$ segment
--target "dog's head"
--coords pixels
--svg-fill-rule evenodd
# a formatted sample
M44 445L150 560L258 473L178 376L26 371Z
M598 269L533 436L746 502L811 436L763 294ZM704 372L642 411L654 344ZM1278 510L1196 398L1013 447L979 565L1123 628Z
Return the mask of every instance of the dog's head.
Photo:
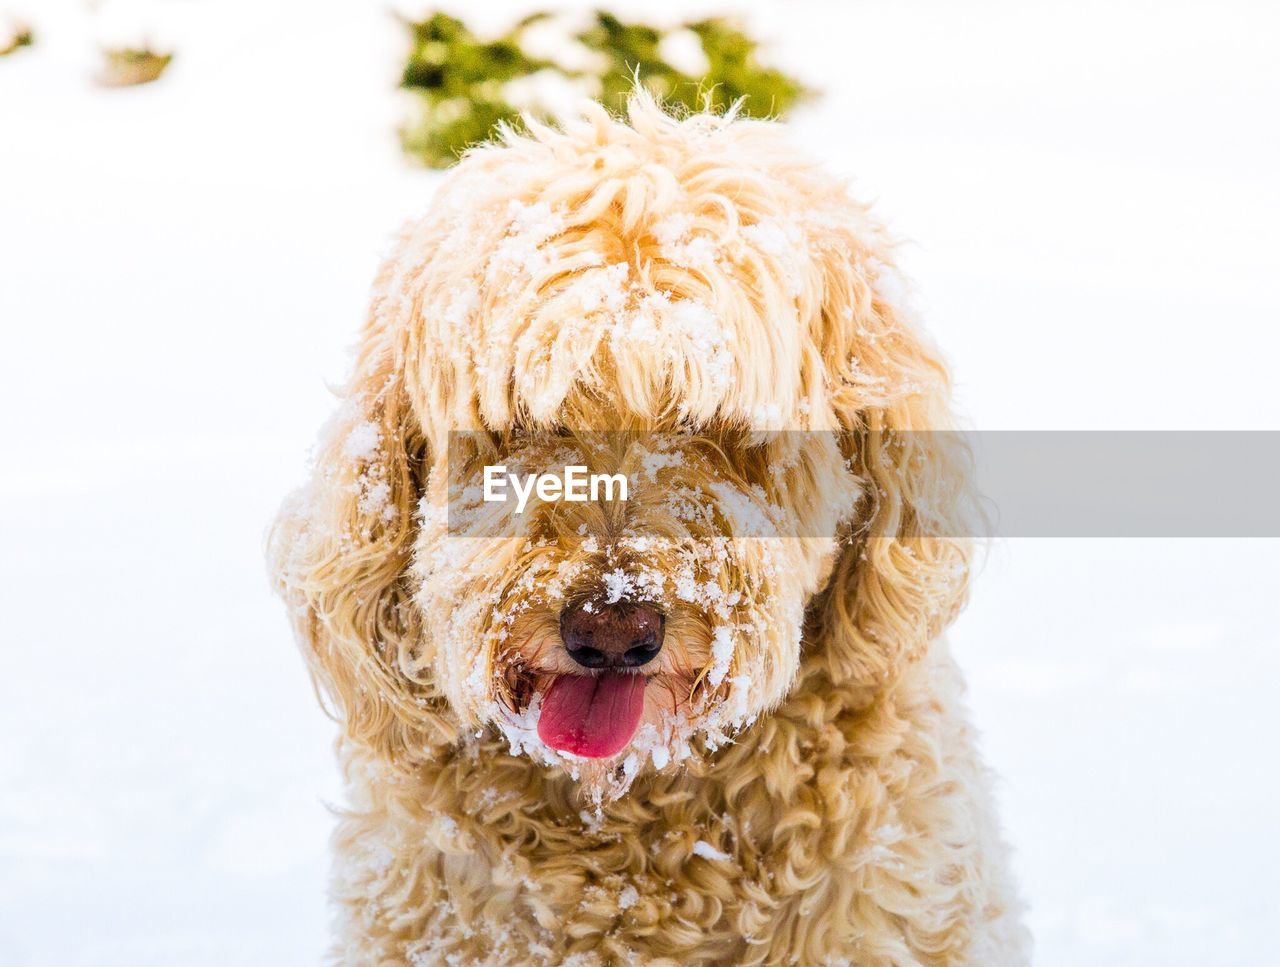
M285 510L273 536L273 565L317 674L352 739L407 765L426 750L491 727L505 732L513 750L568 769L598 792L618 794L642 768L671 768L718 745L781 701L803 672L825 676L831 687L876 687L922 650L962 604L967 572L964 544L937 539L964 485L955 452L925 432L948 427L946 372L906 315L886 235L840 183L791 150L776 124L699 115L677 121L638 95L625 122L598 111L557 131L540 127L469 153L443 183L429 216L409 227L381 275L343 406L321 439L313 481ZM533 491L519 513L491 508L466 482L498 464L519 475L579 466L631 485L625 501L614 491L571 502Z

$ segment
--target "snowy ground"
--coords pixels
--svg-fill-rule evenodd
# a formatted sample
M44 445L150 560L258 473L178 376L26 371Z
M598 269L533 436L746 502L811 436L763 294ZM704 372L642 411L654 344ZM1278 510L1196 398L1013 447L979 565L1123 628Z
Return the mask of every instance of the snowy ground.
M38 46L0 62L0 614L0 965L314 964L324 943L325 800L337 797L329 739L261 567L260 537L280 495L300 477L304 450L329 405L323 380L338 377L383 242L401 218L426 206L434 178L401 165L393 139L398 32L379 4L192 0L158 6L162 32L180 46L171 74L152 88L107 92L94 88L88 18L71 0L29 0ZM1277 7L1258 3L831 3L753 4L779 55L829 93L796 120L797 134L858 182L914 245L906 257L937 335L955 362L963 405L978 428L1280 428L1273 360L1280 349L1280 226ZM1280 783L1275 779L1278 547L1277 541L1013 541L997 545L955 635L1001 793L1043 965L1253 965L1272 962L1280 896Z

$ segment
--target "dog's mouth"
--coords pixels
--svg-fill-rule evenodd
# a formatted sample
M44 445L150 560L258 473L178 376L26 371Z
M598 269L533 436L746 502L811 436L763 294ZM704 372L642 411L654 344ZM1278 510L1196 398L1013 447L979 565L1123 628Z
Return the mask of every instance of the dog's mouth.
M615 671L608 671L597 676L557 675L543 697L538 725L538 735L545 744L559 751L590 758L603 758L615 755L628 745L637 731L645 706L646 677L640 674Z

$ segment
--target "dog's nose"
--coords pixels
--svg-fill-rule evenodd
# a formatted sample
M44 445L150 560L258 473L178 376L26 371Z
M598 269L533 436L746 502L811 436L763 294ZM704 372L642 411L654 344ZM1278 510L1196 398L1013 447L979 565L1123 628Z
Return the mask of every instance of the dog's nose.
M637 667L652 661L662 649L665 620L663 615L653 608L628 602L607 605L587 604L567 609L561 615L561 634L567 652L574 661L587 668Z

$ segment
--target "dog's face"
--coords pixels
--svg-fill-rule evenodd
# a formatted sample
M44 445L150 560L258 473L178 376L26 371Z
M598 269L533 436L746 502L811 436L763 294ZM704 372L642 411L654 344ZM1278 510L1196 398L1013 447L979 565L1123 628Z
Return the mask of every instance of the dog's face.
M328 433L305 504L281 518L274 563L322 682L339 703L350 737L388 756L490 727L505 732L513 751L569 770L597 794L619 795L643 769L672 769L723 741L783 700L807 650L821 658L831 681L883 677L952 615L964 592L963 557L935 546L906 548L952 472L944 459L904 431L942 428L946 417L945 373L894 302L896 282L882 233L840 185L792 153L774 125L699 117L677 122L641 100L627 124L600 114L560 132L542 130L472 154L449 176L428 217L410 228L383 274L345 409ZM482 500L476 481L498 464L517 475L555 472L574 465L629 482L627 500L602 493L574 503L534 493L518 513Z
M805 609L829 576L845 520L856 504L857 482L834 434L757 435L720 426L678 433L541 431L502 441L500 458L480 438L455 440L449 472L456 478L447 514L427 513L416 543L417 604L433 641L430 674L466 721L497 725L518 750L567 768L595 788L618 788L647 766L676 767L701 746L717 744L783 698L797 671ZM598 488L596 498L577 502L531 498L521 513L484 503L480 487L464 485L497 463L510 472L579 466L628 484L625 501Z

